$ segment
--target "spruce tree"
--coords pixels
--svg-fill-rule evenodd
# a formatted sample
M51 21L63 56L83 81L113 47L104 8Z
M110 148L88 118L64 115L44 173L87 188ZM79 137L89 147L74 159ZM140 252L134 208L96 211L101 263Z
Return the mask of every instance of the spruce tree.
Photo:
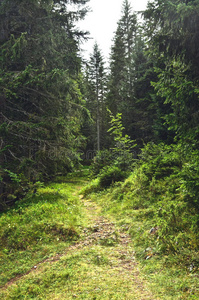
M112 50L110 60L110 78L108 86L109 89L107 98L108 106L113 113L122 113L123 122L126 132L132 139L136 139L138 144L141 145L144 140L146 142L153 138L153 117L154 113L152 105L152 100L149 95L151 75L147 71L150 67L150 63L145 51L146 50L145 39L142 29L138 23L136 14L132 12L131 6L127 0L123 1L122 17L120 18L113 42Z
M170 1L165 0L163 1L156 0L148 4L148 8L145 13L145 17L147 25L146 30L148 37L150 54L154 59L158 79L154 80L154 85L156 92L162 100L162 109L160 117L165 123L169 130L174 133L176 138L181 140L188 141L192 143L198 143L199 136L198 117L199 108L198 91L199 68L198 37L199 9L198 1L178 1L174 0Z
M130 99L132 96L133 92L134 70L132 54L135 44L136 35L137 27L137 19L135 14L131 12L131 7L128 1L126 0L123 3L122 12L122 16L119 21L113 42L113 45L111 50L110 65L110 73L109 92L108 99L110 109L114 112L121 111L125 117L125 112L131 101Z
M98 45L99 44L95 43L93 48L93 52L90 57L90 59L87 65L86 76L86 82L85 82L87 89L86 94L87 106L91 113L93 119L96 124L96 130L91 129L90 133L93 136L92 141L94 149L98 151L105 146L106 124L106 106L105 102L106 90L106 84L107 78L104 64L104 60Z
M73 13L68 10L68 1L29 1L25 0L11 1L5 0L0 2L0 91L1 113L0 121L1 145L4 150L1 154L1 166L19 174L23 174L30 180L36 180L43 177L48 178L59 172L66 172L73 167L78 158L77 152L82 140L80 129L84 102L79 88L81 63L78 51L78 42L82 33L75 30L74 23L79 17L84 16L84 10ZM84 4L88 1L70 1L75 4Z

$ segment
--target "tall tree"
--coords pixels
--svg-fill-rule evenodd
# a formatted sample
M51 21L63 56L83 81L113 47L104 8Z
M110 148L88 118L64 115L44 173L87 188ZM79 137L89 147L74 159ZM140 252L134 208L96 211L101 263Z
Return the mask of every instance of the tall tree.
M126 115L126 111L130 104L133 92L134 71L134 67L132 53L135 46L136 33L137 29L137 19L135 14L131 12L131 7L128 0L123 1L122 16L119 21L113 42L114 43L112 47L110 61L110 72L109 93L108 97L109 105L110 109L115 113L118 111L123 113L124 118Z
M198 143L199 135L199 126L198 122L199 106L198 90L199 70L198 32L199 16L199 6L198 1L180 1L174 0L170 1L166 0L156 0L148 4L148 8L145 13L145 17L147 24L147 32L149 43L149 48L151 53L157 62L156 67L158 78L155 82L154 85L159 96L161 96L164 107L161 117L167 125L175 134L177 138Z
M120 18L113 42L112 50L110 60L110 78L108 86L109 89L107 99L108 105L111 111L115 113L122 113L124 126L127 134L131 136L132 139L136 139L138 144L141 145L143 141L147 142L153 137L153 125L154 109L152 103L152 99L149 94L153 88L150 87L151 73L151 69L149 57L145 52L146 48L145 39L142 28L138 23L136 14L132 12L132 10L128 0L123 1L122 13L122 17Z
M82 117L83 100L79 87L81 62L78 52L78 41L82 33L77 31L74 26L74 22L80 17L85 16L85 9L73 13L68 10L68 1L50 1L5 0L0 2L0 91L1 113L0 121L1 145L4 150L1 154L1 164L6 168L17 173L22 173L29 179L37 179L41 176L50 177L58 171L66 171L73 166L78 157L76 152L81 142L80 128ZM76 4L86 4L86 0L75 0L70 2Z
M86 75L87 95L86 94L87 102L87 106L91 112L91 116L96 123L96 135L95 133L96 139L96 148L94 145L94 149L98 151L104 146L104 135L106 134L105 129L106 110L105 106L106 84L107 78L105 70L104 61L102 54L97 43L94 44L93 52L90 57L87 67Z

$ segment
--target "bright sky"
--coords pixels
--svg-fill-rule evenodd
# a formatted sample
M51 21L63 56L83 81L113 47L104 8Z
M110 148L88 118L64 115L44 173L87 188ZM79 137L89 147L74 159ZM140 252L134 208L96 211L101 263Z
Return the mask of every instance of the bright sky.
M82 47L84 51L84 56L88 59L90 54L93 52L93 46L95 41L97 42L102 53L105 59L109 59L110 49L112 45L112 40L117 27L117 23L121 16L121 12L122 8L123 0L90 0L87 5L91 8L92 12L89 12L85 18L79 25L80 29L86 30L90 32L90 36L92 40L87 41ZM145 9L147 4L148 0L129 0L133 11L141 11Z

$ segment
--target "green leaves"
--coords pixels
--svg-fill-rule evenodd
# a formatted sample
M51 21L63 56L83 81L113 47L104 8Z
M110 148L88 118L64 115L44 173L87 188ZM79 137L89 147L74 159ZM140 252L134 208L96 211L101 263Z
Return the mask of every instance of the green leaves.
M196 118L196 113L199 109L198 93L197 89L198 81L193 79L190 73L191 65L186 65L182 57L178 57L168 62L164 70L156 69L158 73L158 81L151 84L156 88L157 95L161 96L164 100L165 105L170 105L172 109L169 114L165 114L162 116L166 122L169 126L169 129L174 131L177 139L192 139L194 140L197 135L198 130L198 126Z
M180 190L185 194L185 198L188 203L194 206L197 210L198 213L199 211L199 168L198 164L199 156L199 151L195 150L190 153L187 153L187 161L183 166L181 173L181 178L182 176Z
M153 80L152 84L156 93L155 97L156 107L160 108L159 113L159 124L164 123L163 127L167 130L167 136L175 136L174 139L182 139L186 142L190 142L195 143L198 138L198 124L197 117L199 109L199 103L197 90L198 85L199 71L198 67L199 63L198 58L198 38L197 34L198 30L199 8L197 1L186 1L186 3L173 0L172 1L162 0L164 1L155 0L149 4L145 13L146 27L146 33L148 41L148 53L153 60L153 64L158 75L158 79Z
M107 131L110 132L114 137L115 146L116 147L112 148L113 152L118 153L125 151L129 153L130 152L132 148L136 147L135 141L130 139L128 135L124 135L123 137L123 130L125 129L122 124L122 114L118 112L115 118L112 113L108 108L107 110L109 113L111 119L110 124L111 126L109 130Z

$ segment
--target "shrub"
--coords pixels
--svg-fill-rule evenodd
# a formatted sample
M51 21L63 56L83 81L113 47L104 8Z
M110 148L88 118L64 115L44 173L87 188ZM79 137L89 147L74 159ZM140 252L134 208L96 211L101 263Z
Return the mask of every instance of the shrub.
M184 195L185 195L185 200L190 204L188 205L192 206L197 209L197 212L199 212L199 167L198 163L199 159L199 150L194 150L196 151L192 151L192 153L187 155L187 161L183 165L182 171L180 175L181 175L181 190Z
M118 181L122 181L127 177L127 173L123 171L119 168L116 166L109 166L111 167L104 168L100 175L99 176L99 183L102 188L110 186L113 183Z
M100 190L99 178L97 178L93 180L89 183L91 184L86 185L85 187L81 189L80 194L84 195L85 196L86 196L91 193L96 192Z
M101 150L103 151L99 151L95 157L95 161L94 162L91 166L91 174L94 176L98 175L103 168L112 164L114 159L114 157L111 151L107 150Z
M153 143L148 143L142 150L140 157L141 158L139 164L139 166L140 164L143 171L148 178L148 182L150 182L153 178L158 179L162 179L170 176L173 174L178 174L181 169L182 165L182 162L183 158L181 146L175 145L166 145L162 143L157 145Z
M108 110L111 118L110 125L111 125L109 130L107 131L113 136L114 142L114 147L111 149L113 154L114 160L114 164L118 166L121 170L133 170L132 166L134 162L133 148L137 146L135 142L135 140L131 140L131 139L128 135L124 135L123 132L125 128L123 127L121 119L123 114L119 113L115 116L112 114L110 110Z

